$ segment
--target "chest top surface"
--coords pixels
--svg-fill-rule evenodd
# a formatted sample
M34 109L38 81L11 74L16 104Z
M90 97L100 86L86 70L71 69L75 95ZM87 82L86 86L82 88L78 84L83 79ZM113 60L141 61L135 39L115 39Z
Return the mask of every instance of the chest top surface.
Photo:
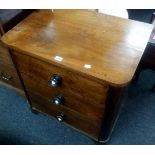
M7 46L25 54L35 57L47 62L56 64L62 67L77 71L81 73L97 79L105 81L115 86L123 86L129 83L133 76L142 55L147 43L152 29L152 25L140 22L119 18L90 11L84 10L54 10L52 13L52 10L41 10L32 14L3 36L2 40Z

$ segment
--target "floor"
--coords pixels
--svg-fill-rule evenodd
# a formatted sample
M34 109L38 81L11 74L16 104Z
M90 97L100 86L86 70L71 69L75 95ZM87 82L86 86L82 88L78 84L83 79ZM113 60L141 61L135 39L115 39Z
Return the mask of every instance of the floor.
M41 114L32 114L25 99L13 91L1 85L0 86L0 140L0 144L62 144L96 144L91 139L84 135L63 124L58 122L54 118L47 117ZM132 84L129 89L128 96L124 105L121 111L121 113L110 140L107 144L155 144L155 92L151 92L150 89L155 82L155 72L148 70L143 71L137 84Z

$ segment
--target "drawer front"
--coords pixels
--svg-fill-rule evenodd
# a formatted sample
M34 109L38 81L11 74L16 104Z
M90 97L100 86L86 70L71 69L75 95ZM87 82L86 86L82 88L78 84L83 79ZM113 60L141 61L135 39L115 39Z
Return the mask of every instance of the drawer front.
M28 92L31 91L36 92L42 96L44 96L51 104L55 104L54 101L56 100L53 100L58 98L56 97L62 95L63 97L63 98L60 103L57 107L62 106L68 107L69 108L80 113L85 116L99 122L100 121L103 119L104 115L105 105L103 104L97 105L90 103L89 104L84 102L82 97L76 96L78 95L71 91L66 91L62 92L56 89L52 89L52 88L46 85L47 84L42 82L36 81L36 79L32 77L30 77L28 76L22 73L21 73L24 83Z
M22 88L19 78L15 69L16 68L11 67L7 65L1 64L0 62L0 79L1 81L11 85L17 88L22 89Z
M56 118L62 113L64 114L63 121L68 124L72 126L72 127L77 129L85 133L95 139L98 139L101 127L101 124L98 123L93 120L89 119L88 118L81 115L67 108L63 107L58 107L54 105L49 103L48 100L47 100L41 96L31 92L28 92L30 98L32 102L32 107L34 107L34 109L39 110L39 111L44 113L55 117Z
M11 57L9 51L8 53L8 49L3 46L1 42L0 43L0 62L4 62L2 63L13 66L12 58Z
M85 103L98 105L103 104L105 104L105 102L107 94L109 88L107 84L101 84L83 77L78 74L64 69L50 64L44 62L25 55L20 54L16 52L13 52L14 58L20 71L21 72L26 74L36 79L36 81L39 81L44 83L48 86L48 82L54 74L58 74L62 79L62 82L60 86L55 88L51 87L51 88L56 89L60 91L65 92L71 91L75 93L78 96L82 98Z

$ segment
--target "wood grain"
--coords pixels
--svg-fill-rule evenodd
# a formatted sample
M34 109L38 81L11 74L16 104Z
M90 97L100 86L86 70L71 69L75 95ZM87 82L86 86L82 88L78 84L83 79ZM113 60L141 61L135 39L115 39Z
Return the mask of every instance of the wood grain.
M87 79L87 77L84 78L83 76L76 74L78 73L71 72L55 65L53 65L40 61L29 56L24 55L20 54L17 52L13 52L13 57L21 73L23 73L29 76L33 79L34 83L36 81L39 85L40 81L43 85L47 87L48 86L48 82L51 78L53 74L57 74L61 76L62 78L62 83L60 87L54 88L51 87L51 93L53 88L62 93L69 93L74 94L82 101L88 104L101 105L103 108L106 99L106 95L108 90L108 86L106 83L102 84L96 82L92 80ZM48 93L44 93L45 96L50 97ZM42 90L44 91L47 92L46 90ZM33 84L37 87L37 85ZM23 79L26 80L26 78ZM49 87L48 90L50 89Z
M84 132L84 133L88 135L94 139L98 140L99 133L101 129L101 124L98 123L93 120L89 119L86 117L69 109L64 107L60 107L54 106L55 105L49 103L44 97L31 92L29 92L29 95L31 99L32 104L32 108L39 110L39 111L52 116L55 117L60 113L63 112L65 116L64 121L65 122L70 125L74 128Z
M131 81L144 50L150 35L152 29L152 25L144 23L101 14L86 10L54 10L54 12L47 10L43 10L34 13L27 18L2 37L2 41L11 48L18 50L23 53L46 61L52 64L56 64L64 68L68 68L69 70L73 70L85 75L89 78L93 78L101 81L105 81L111 85L116 86L122 86L126 85Z
M56 97L58 95L63 94L65 100L63 104L62 105L58 105L58 107L61 106L61 107L63 106L71 109L78 112L79 113L83 115L88 117L88 119L93 119L97 121L101 121L103 118L105 109L105 105L104 102L106 101L101 101L104 103L100 105L98 103L97 105L92 102L90 98L88 101L84 101L87 100L87 98L83 99L85 97L78 97L80 96L71 91L68 91L67 89L64 91L59 90L55 89L52 89L52 88L45 85L41 81L40 83L33 78L27 76L23 74L21 74L24 81L24 83L28 92L34 92L42 96L48 100L51 104L55 104L52 102L55 96Z

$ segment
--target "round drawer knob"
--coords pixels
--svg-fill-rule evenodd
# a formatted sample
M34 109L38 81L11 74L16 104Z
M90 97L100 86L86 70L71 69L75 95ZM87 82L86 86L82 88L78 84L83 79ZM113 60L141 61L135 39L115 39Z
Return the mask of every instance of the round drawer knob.
M63 95L59 95L55 97L53 101L53 102L55 105L59 105L64 103L64 99Z
M61 85L62 78L58 75L54 74L50 81L49 80L49 84L53 87L57 87Z
M60 123L61 122L64 120L64 113L59 113L61 114L57 115L57 119Z

